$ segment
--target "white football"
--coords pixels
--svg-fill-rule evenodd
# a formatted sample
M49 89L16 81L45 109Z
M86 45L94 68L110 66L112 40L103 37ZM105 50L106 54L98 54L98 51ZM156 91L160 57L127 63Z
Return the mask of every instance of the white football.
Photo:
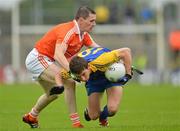
M113 82L117 82L118 79L122 78L125 74L126 72L125 67L123 63L117 62L119 63L114 63L108 67L106 71L105 72L105 76L108 80Z

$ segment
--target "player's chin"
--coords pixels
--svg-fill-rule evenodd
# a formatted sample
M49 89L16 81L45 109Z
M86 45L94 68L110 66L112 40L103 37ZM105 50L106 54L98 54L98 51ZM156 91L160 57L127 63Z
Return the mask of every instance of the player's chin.
M90 29L86 32L91 32L93 29L93 27L89 28Z

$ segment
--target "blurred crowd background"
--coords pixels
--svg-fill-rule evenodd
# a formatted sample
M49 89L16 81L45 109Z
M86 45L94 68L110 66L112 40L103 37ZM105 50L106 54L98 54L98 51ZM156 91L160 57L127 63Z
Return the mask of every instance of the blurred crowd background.
M72 20L77 9L82 5L86 5L94 9L97 14L97 24L92 34L95 41L101 45L112 49L124 47L128 47L132 49L133 59L133 64L145 72L144 77L135 77L135 80L143 84L148 84L171 83L176 85L180 85L180 10L180 0L0 0L0 83L29 82L31 81L30 77L27 71L26 71L24 62L27 55L37 40L41 38L44 33L54 25L64 22Z

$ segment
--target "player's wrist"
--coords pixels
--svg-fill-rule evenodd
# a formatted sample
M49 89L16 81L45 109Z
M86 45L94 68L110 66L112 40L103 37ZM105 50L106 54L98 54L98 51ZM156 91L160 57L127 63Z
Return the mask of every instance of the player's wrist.
M132 74L125 74L125 78L126 76L128 80L132 78Z
M125 74L125 76L118 80L118 83L121 83L123 85L127 83L132 77L130 74Z

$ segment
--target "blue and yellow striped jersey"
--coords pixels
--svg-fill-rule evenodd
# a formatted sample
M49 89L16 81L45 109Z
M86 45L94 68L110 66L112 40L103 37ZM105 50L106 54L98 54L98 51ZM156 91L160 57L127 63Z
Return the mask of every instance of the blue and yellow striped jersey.
M112 51L106 48L98 47L95 48L90 48L78 54L79 57L82 57L89 63L90 67L92 70L94 72L98 70L104 72L107 68L107 67L113 63L118 61L119 60L118 55L117 49Z

